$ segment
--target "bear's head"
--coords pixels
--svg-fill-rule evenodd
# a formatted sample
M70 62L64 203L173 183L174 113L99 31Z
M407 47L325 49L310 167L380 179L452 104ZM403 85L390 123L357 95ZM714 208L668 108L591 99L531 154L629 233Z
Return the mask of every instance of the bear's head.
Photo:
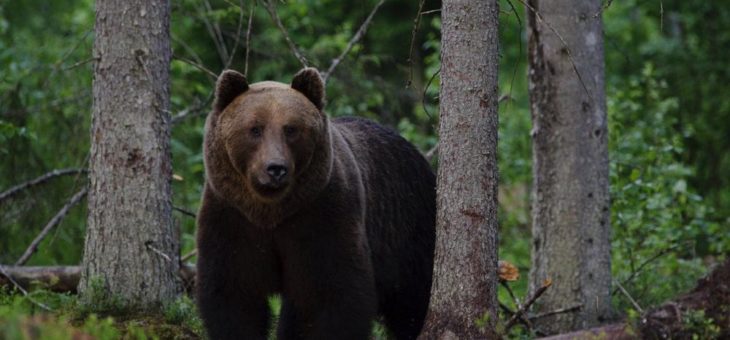
M214 108L207 120L205 142L205 159L208 184L214 192L244 213L253 222L264 226L276 223L320 191L328 181L331 164L328 121L322 109L324 105L324 85L318 71L312 68L305 68L295 75L290 85L268 81L256 83L249 85L243 75L233 70L226 70L219 76L216 86Z

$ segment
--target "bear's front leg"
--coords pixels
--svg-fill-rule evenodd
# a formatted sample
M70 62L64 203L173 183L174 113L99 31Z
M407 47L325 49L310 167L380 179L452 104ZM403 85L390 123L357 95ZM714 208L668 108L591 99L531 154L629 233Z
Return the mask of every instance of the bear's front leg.
M359 232L359 226L336 223L323 224L318 227L297 225L280 232L276 238L282 257L283 304L278 329L278 339L369 339L377 310L377 299L371 262L364 235Z
M216 198L206 194L198 217L198 255L196 288L199 311L210 339L267 339L271 320L267 298L274 290L278 281L275 273L270 239L256 234L236 210L226 207L218 202L211 204Z

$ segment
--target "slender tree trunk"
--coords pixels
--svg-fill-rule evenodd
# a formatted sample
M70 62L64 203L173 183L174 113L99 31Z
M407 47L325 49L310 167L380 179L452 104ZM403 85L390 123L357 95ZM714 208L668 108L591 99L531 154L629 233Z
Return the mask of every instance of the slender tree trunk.
M94 55L97 59L94 70L93 93L94 99L91 138L90 179L88 225L83 262L83 272L79 288L85 303L102 308L113 301L114 305L142 309L156 308L164 301L174 298L182 290L177 275L179 268L179 243L174 231L171 213L171 175L169 95L169 67L171 52L169 37L169 2L138 0L123 1L97 0L96 5L96 17Z
M576 313L561 314L539 320L538 327L550 333L581 329L601 324L608 319L610 312L611 269L610 264L610 215L606 109L604 87L603 39L600 0L530 0L528 10L529 38L530 92L533 126L533 184L532 203L533 231L532 268L530 275L530 290L534 292L549 277L554 283L536 305L538 313L580 304L582 308Z
M496 0L477 1L445 0L442 4L442 33L439 164L437 191L437 238L435 256L434 278L428 315L421 338L428 339L460 338L465 339L496 338L494 326L497 314L497 164L496 159L498 118L497 114L498 28L498 4Z

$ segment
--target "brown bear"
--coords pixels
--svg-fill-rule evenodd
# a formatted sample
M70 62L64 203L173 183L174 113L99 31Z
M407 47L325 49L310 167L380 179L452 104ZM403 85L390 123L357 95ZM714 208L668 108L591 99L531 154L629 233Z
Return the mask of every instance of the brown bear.
M419 334L426 314L431 286L435 230L435 177L428 163L412 145L391 130L368 120L350 117L330 120L323 111L325 99L324 85L317 69L305 68L296 74L290 85L267 81L249 85L243 75L233 70L224 71L217 80L214 106L206 121L204 148L206 179L198 221L197 243L198 247L197 301L205 327L211 339L266 339L272 324L268 297L281 294L282 304L277 333L278 339L369 339L374 321L379 318L396 339L413 339Z

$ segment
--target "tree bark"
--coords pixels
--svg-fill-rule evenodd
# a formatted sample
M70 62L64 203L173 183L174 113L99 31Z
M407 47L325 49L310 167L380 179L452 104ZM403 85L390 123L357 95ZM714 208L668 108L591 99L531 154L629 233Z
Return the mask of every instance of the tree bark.
M442 32L439 163L437 193L437 238L435 252L434 277L428 315L421 339L471 339L496 337L494 327L497 316L497 164L496 159L498 118L497 114L498 28L498 4L496 0L481 1L445 0L442 4Z
M181 293L181 285L177 275L179 268L179 241L175 234L171 212L171 175L169 93L169 66L171 55L169 36L169 2L137 0L125 1L97 0L96 5L96 17L94 55L96 62L94 70L93 93L94 98L91 137L89 208L82 277L79 288L83 302L93 306L106 306L106 302L115 301L115 306L139 309L153 309Z
M604 83L603 39L600 0L529 0L528 16L530 96L533 126L533 175L532 212L533 224L532 267L530 274L530 291L536 291L545 279L551 278L554 284L536 304L538 313L582 303L583 308L575 313L561 314L539 320L538 326L541 330L552 333L589 328L604 322L610 317L610 290L611 284L610 243L609 167L607 145L607 125Z

